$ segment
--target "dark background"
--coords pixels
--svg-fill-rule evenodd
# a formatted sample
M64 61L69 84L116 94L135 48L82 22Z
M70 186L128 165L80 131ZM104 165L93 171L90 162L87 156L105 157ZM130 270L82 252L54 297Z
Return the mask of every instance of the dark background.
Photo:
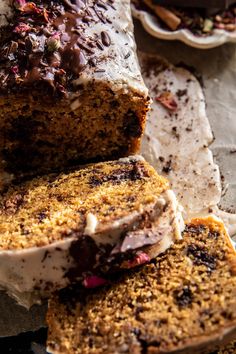
M46 354L45 345L46 343L47 331L46 327L41 329L35 332L27 332L27 333L12 337L2 338L0 340L0 353L3 354L21 354Z

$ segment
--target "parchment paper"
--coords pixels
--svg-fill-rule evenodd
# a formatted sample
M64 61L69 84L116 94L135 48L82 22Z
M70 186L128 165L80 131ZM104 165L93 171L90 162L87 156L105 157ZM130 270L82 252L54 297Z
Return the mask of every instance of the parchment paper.
M136 33L136 37L139 49L151 53L156 53L165 58L174 64L184 63L196 70L202 78L206 97L207 107L207 113L215 138L215 140L211 147L216 161L220 166L222 174L222 179L225 191L221 201L221 206L228 210L235 211L236 201L236 46L233 44L227 44L221 47L209 50L201 50L190 48L179 42L170 42L157 40L146 33L138 22L135 22ZM35 306L29 311L18 305L6 295L0 291L0 336L6 336L15 335L21 332L37 329L45 325L44 318L46 310L46 305L40 306Z

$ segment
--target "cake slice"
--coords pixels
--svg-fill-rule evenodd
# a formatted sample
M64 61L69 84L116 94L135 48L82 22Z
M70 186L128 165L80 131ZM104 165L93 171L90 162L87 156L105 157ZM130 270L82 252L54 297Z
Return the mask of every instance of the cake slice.
M236 341L234 341L230 343L226 346L219 349L219 350L209 354L235 354L236 352Z
M0 197L0 285L23 304L27 303L48 295L53 291L72 283L82 281L85 287L95 287L106 282L106 274L115 272L148 262L152 258L163 252L181 237L182 220L180 210L174 194L170 189L168 181L156 173L154 169L139 156L134 156L128 158L86 166L78 170L62 174L53 174L12 186Z
M65 167L91 161L98 161L112 159L133 154L139 150L140 140L145 125L146 113L149 103L148 93L141 76L136 54L129 0L118 1L110 0L40 0L33 2L26 0L3 0L7 7L7 13L0 25L0 109L0 171L4 172L3 184L7 179L6 173L11 180L14 176L52 172L52 170L61 170Z
M182 240L175 244L168 250L149 264L113 279L105 288L94 291L83 290L79 287L64 289L50 300L47 321L49 327L48 338L48 349L51 354L94 354L119 354L127 353L131 354L152 353L208 353L224 343L236 338L236 256L235 251L221 221L212 217L198 219L194 219L186 225Z

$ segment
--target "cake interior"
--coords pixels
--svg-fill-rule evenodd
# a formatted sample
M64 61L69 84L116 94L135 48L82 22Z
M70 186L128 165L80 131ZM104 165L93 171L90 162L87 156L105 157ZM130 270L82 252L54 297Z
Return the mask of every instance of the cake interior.
M69 288L62 291L50 301L49 311L47 317L49 328L49 337L48 341L49 349L56 353L84 354L89 353L165 353L185 349L185 353L192 353L205 352L210 347L215 349L214 345L223 338L223 332L229 341L236 327L236 272L235 253L226 235L222 224L210 218L205 221L200 219L186 226L183 236L183 240L173 245L167 252L139 270L128 272L124 276L114 278L111 284L101 290L93 291L84 290L80 287Z
M0 250L23 249L35 246L39 247L71 237L80 238L84 233L88 213L95 215L99 224L110 225L116 220L141 210L146 206L154 203L159 195L169 188L167 180L157 174L153 168L144 161L133 158L126 159L111 162L94 164L63 174L53 174L31 180L17 185L13 185L1 196L0 203Z
M54 97L49 89L39 90L20 94L16 93L0 97L0 123L1 137L0 144L1 170L14 175L35 175L60 170L80 163L107 160L129 155L138 151L140 144L140 140L144 127L148 102L136 92L113 92L109 85L101 82L95 82L78 88L78 94L71 104L70 99Z

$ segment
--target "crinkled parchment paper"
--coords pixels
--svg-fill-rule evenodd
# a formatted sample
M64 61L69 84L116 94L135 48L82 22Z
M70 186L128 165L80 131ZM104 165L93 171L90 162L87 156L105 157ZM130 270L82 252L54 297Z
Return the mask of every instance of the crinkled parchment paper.
M139 23L136 23L136 36L139 49L146 52L156 54L165 58L170 62L174 64L184 64L190 67L189 71L196 70L203 82L203 89L205 94L207 105L207 114L215 139L210 148L213 153L214 160L220 167L221 174L223 185L223 195L220 201L220 207L228 211L235 212L236 200L236 46L233 44L229 44L210 50L201 50L190 48L179 42L170 42L157 40L149 35L144 31ZM44 318L46 310L46 305L39 306L35 306L29 311L19 306L5 294L0 293L0 336L14 335L24 331L35 330L44 325ZM195 156L191 151L181 152L180 164L183 166L185 160L185 169L189 170L194 169L193 165L186 164L185 153L195 165L197 159L204 160L204 155L208 160L210 152L200 144L201 155ZM197 116L195 105L194 118L205 121L203 102L201 102L201 94L198 84L196 84L200 106L198 109L199 116ZM212 186L209 194L211 199L217 202L219 197L219 189L217 185ZM199 138L201 142L205 139L206 146L211 142L211 134L208 127ZM208 173L214 165L212 160L210 168L206 166L203 172L207 178ZM200 194L204 201L204 182ZM217 177L217 167L214 175ZM193 85L190 90L194 90ZM187 204L184 200L182 204ZM207 202L205 198L205 202L208 207ZM181 70L178 72L180 76ZM197 133L197 126L195 130Z
M215 158L215 162L219 164L221 172L224 192L220 202L220 206L229 211L236 211L236 119L236 48L235 44L226 44L220 47L208 50L201 50L188 47L179 42L172 42L157 40L146 33L139 23L135 21L136 27L136 37L139 47L142 51L159 55L165 58L174 65L185 64L189 70L198 76L203 86L203 90L206 98L207 114L214 136L214 141L210 148Z

